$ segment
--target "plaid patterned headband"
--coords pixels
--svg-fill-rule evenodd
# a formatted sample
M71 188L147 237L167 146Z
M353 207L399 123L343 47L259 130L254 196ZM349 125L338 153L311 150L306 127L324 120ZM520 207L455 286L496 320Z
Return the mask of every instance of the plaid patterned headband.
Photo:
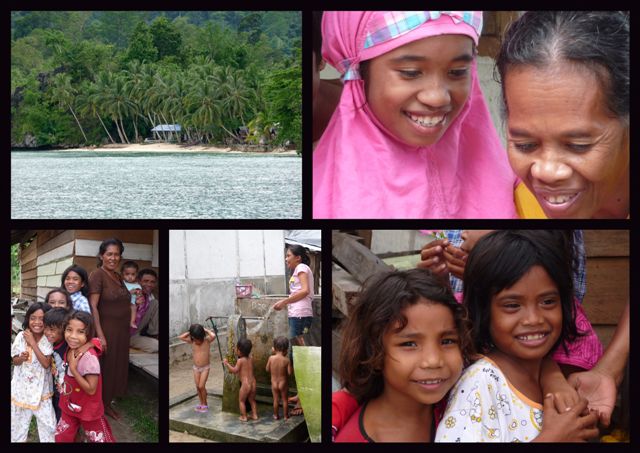
M479 38L481 33L483 22L482 11L388 11L383 14L378 16L371 20L367 27L364 45L364 50L379 44L389 41L405 34L417 28L426 22L439 19L442 15L446 15L452 18L453 22L456 24L463 22L472 27L476 32ZM343 74L343 81L360 79L360 75L358 69L358 65L353 65L351 59L347 59L340 62L337 69Z

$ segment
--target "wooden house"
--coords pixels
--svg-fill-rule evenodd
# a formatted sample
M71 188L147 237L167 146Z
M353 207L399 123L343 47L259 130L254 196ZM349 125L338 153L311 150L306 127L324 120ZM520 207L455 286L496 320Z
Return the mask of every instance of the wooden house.
M84 267L89 275L97 267L97 257L100 243L105 239L116 237L124 243L124 250L122 261L131 260L136 262L140 269L149 267L158 272L159 261L158 230L79 230L11 230L11 244L19 243L19 260L21 268L21 277L20 298L35 301L43 301L49 290L61 286L61 278L65 269L74 264Z

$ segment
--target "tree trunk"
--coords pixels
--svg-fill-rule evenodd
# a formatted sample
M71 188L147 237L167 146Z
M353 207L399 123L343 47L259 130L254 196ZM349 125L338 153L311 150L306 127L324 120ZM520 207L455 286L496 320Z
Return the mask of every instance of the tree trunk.
M119 119L123 135L127 144L130 144L130 142L126 133L124 125L122 116L119 116Z
M88 141L88 140L78 119L70 104L67 104L79 128L80 129L85 141L85 145Z
M100 122L108 136L112 144L114 144L115 143L113 139L100 116L99 113L96 113L97 116Z
M111 118L114 122L116 126L117 130L121 143L125 143L125 141L121 131L116 117L115 116Z

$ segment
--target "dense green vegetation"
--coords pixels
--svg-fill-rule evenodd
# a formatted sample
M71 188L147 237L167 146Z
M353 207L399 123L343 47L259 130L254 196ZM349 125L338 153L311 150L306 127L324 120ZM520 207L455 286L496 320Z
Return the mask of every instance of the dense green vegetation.
M299 12L213 11L200 12L31 11L11 13L11 130L13 146L72 146L93 144L141 142L152 135L151 129L157 124L181 124L183 134L179 136L164 131L158 139L195 143L221 143L240 142L239 128L246 125L254 136L249 140L257 141L276 126L275 143L292 142L301 145L301 18Z

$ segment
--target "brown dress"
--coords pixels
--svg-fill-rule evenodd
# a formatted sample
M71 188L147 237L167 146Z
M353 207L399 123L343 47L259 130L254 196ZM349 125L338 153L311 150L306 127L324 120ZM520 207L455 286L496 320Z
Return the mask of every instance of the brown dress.
M130 337L129 326L131 313L130 306L131 296L118 274L119 283L101 268L99 268L91 273L89 280L90 294L100 294L98 305L98 310L101 326L107 342L107 352L101 356L101 371L103 379L102 398L105 405L109 404L115 396L125 396L127 388L129 356L129 341Z

